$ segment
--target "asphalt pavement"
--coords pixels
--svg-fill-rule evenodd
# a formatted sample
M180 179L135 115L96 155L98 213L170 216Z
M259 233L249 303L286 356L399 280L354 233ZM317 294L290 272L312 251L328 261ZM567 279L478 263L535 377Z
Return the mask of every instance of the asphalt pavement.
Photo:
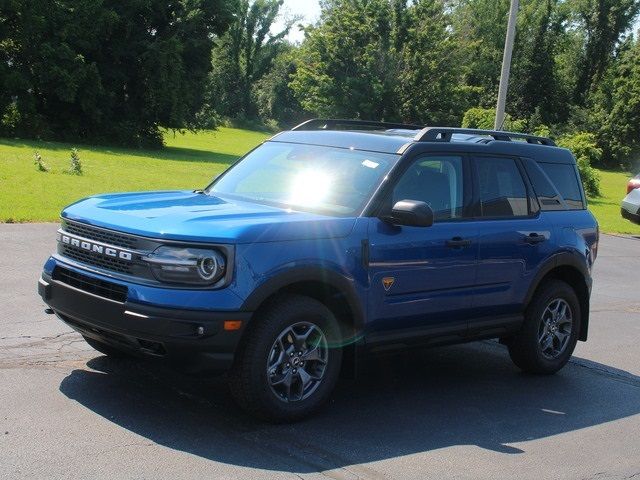
M314 417L294 425L266 425L244 415L229 398L223 379L191 377L141 360L111 360L90 349L77 334L46 313L35 288L42 264L55 245L55 224L4 225L0 225L0 305L0 478L128 479L229 478L436 479L625 479L640 475L640 239L603 235L595 270L589 342L578 344L573 360L556 376L544 377L522 374L511 363L504 347L490 341L371 359L367 375L356 380L341 380L329 405Z

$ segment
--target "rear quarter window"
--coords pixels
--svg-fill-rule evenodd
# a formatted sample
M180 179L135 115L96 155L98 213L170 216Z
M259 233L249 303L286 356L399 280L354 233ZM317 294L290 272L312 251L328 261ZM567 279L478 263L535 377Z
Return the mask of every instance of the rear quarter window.
M563 164L538 162L538 164L546 174L565 201L568 209L584 209L585 205L583 199L581 187L580 187L578 174L575 165L571 164Z
M523 159L523 164L530 181L540 204L541 210L545 211L554 210L565 210L568 208L562 197L544 172L534 159Z

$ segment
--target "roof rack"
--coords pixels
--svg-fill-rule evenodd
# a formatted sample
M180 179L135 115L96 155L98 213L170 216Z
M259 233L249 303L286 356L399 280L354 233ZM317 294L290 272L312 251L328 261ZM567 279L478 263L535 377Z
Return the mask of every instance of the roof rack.
M397 123L381 122L361 120L327 119L311 119L300 124L292 128L291 130L297 131L304 130L338 130L338 126L352 127L354 129L358 129L358 127L369 129L396 129L419 130L423 130L425 126Z
M413 139L418 142L450 142L453 134L482 135L491 137L495 140L504 141L511 141L514 139L524 139L527 143L550 146L556 146L555 142L549 138L513 132L462 128L448 127L426 127L419 132Z
M339 130L339 126L349 127L353 129L390 129L419 130L413 140L417 142L451 142L453 134L463 134L479 136L488 136L498 141L511 141L515 139L522 139L531 144L551 146L556 146L555 142L549 138L514 132L450 127L427 127L411 124L381 122L362 120L338 119L322 119L318 118L306 121L291 129L295 131L324 130Z

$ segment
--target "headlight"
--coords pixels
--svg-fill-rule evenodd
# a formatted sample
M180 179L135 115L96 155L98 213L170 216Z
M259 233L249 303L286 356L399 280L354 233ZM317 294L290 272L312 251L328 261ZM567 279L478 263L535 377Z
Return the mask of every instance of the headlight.
M144 258L150 265L154 276L161 282L195 285L212 285L218 282L224 277L226 270L226 261L224 255L216 250L192 248L185 248L162 246L157 249L151 254Z

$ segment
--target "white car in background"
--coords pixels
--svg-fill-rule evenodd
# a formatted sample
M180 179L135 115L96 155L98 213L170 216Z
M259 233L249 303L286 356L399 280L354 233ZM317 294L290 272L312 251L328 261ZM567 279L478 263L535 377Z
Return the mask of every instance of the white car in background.
M621 207L621 213L623 217L635 223L640 224L640 174L639 174L629 180L627 187L627 196L623 199Z

